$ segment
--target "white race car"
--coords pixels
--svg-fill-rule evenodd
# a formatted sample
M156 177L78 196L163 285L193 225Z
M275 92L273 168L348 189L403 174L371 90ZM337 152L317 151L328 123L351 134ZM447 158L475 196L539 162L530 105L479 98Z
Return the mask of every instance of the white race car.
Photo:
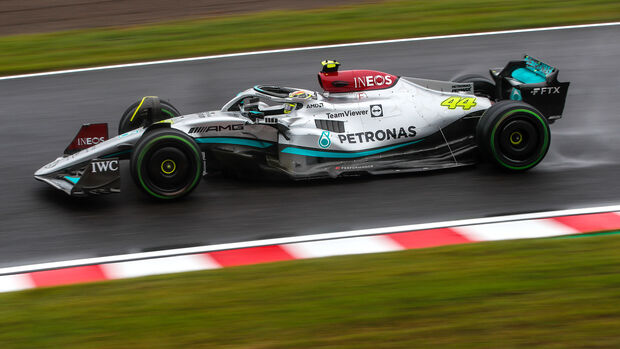
M35 172L35 178L75 196L120 192L120 160L127 159L135 182L146 193L156 198L171 199L182 197L194 189L204 174L219 171L253 174L283 175L294 179L431 170L469 165L486 158L507 170L522 171L532 168L544 158L550 143L549 124L561 116L569 83L557 82L558 70L527 56L522 60L509 62L504 69L491 69L493 81L477 75L468 75L446 82L405 77L369 70L339 71L339 62L327 60L318 76L323 92L294 88L259 85L241 92L219 110L183 115L169 103L154 97L144 97L126 110L119 124L119 135L108 139L107 124L84 124L63 155Z

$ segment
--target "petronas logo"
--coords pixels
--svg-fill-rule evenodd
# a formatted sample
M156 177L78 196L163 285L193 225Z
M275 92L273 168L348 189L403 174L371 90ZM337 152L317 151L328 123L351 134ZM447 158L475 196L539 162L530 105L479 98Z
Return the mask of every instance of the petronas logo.
M513 100L522 100L522 98L521 94L519 90L515 88L513 88L511 94L510 99Z
M331 144L330 136L330 132L328 131L323 131L318 141L318 145L322 148L328 148Z

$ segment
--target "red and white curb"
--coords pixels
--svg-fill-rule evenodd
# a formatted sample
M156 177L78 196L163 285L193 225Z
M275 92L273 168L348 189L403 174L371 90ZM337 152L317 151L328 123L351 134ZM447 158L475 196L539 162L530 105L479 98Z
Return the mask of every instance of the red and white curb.
M281 261L343 255L373 253L487 241L550 237L604 231L620 230L620 206L615 206L536 213L432 223L341 232L295 237L196 247L104 257L19 266L0 269L0 292L8 292L34 288L172 273Z

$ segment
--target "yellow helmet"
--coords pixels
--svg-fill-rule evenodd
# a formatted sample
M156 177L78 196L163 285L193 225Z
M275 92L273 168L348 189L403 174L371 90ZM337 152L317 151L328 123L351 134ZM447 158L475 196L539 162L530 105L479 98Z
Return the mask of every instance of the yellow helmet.
M325 73L329 72L333 72L338 71L338 69L340 65L340 63L335 60L325 60L321 62L322 66L322 72L326 72Z

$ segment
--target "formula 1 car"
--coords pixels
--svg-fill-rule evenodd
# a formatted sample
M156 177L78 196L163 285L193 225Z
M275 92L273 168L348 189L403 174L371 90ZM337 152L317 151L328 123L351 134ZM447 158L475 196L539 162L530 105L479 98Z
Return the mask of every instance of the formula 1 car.
M544 158L550 143L549 124L561 117L569 83L557 81L558 70L527 55L521 60L509 62L503 69L490 69L492 80L476 75L467 75L446 82L405 77L369 70L340 71L338 61L326 60L317 77L323 92L295 88L259 85L241 92L219 110L183 115L171 104L156 97L144 97L129 107L120 120L118 136L109 139L107 124L84 124L62 156L36 171L35 178L74 196L120 192L120 160L128 159L132 176L137 186L152 197L163 199L175 199L191 193L205 174L220 171L248 174L261 173L299 179L442 169L470 165L486 159L509 171L525 171L535 166Z

